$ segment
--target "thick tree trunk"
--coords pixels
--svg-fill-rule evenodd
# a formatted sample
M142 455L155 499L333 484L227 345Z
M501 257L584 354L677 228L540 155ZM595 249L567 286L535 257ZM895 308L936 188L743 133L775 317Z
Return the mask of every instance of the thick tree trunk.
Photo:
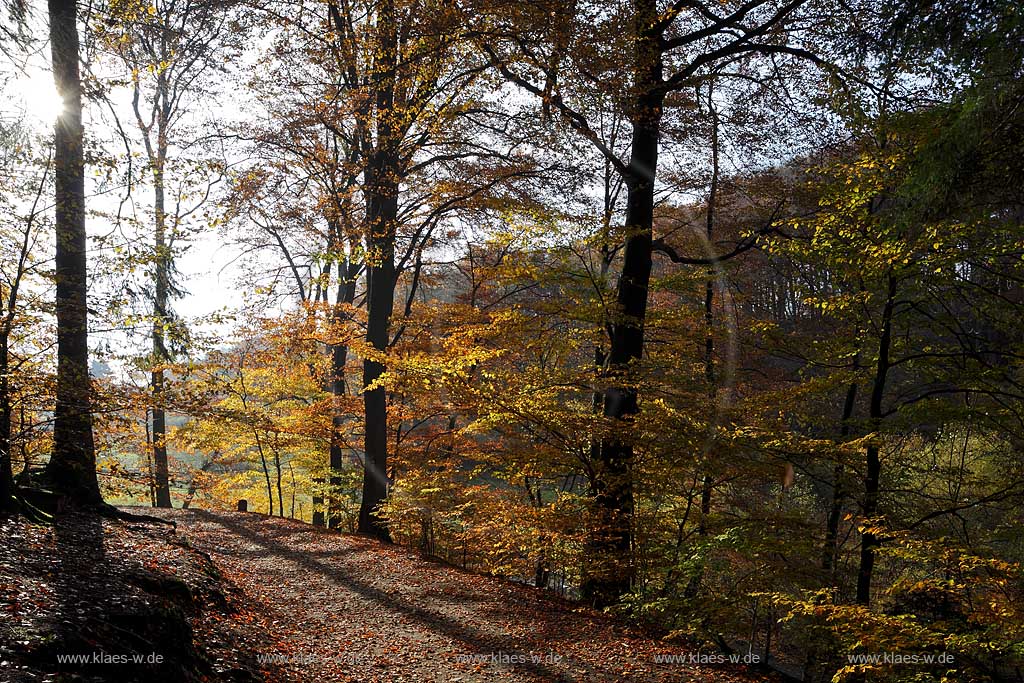
M367 341L377 352L385 353L389 342L391 318L393 311L395 285L394 240L394 223L397 212L397 186L382 192L379 184L369 201L370 259L367 265L367 306L368 310ZM363 492L359 517L359 531L388 540L390 536L386 524L377 515L378 508L386 498L389 484L387 470L388 448L387 415L387 396L385 387L381 386L365 390L380 378L386 367L376 359L365 359L363 380L365 417Z
M57 91L63 99L64 109L55 126L54 159L55 167L56 253L57 382L52 455L46 469L49 480L56 490L78 503L94 505L102 502L95 469L88 356L86 237L85 222L84 167L81 84L79 70L79 43L77 29L77 6L75 0L49 0L50 35L53 70Z
M643 356L644 328L652 263L652 238L655 186L663 96L656 86L662 84L661 38L645 28L655 23L658 8L653 0L636 0L636 58L637 90L632 117L632 147L627 176L626 237L622 269L617 289L618 319L614 322L608 357L609 374L620 382L606 389L604 400L604 416L620 423L628 423L638 412L638 391L627 379ZM587 544L587 566L580 593L585 600L599 606L612 604L631 587L633 572L631 557L634 502L632 475L633 447L628 441L614 435L603 439L591 487L596 513L595 525Z
M396 72L398 61L398 24L394 4L389 0L380 4L377 14L378 48L375 65L378 75L375 86L376 149L367 156L366 178L367 308L367 343L380 354L386 353L389 344L396 283L395 248L399 185L401 174L398 152L401 136L400 112L396 111ZM368 389L384 374L385 366L380 360L367 358L364 362L363 384L364 392L364 475L358 530L389 541L390 534L385 521L378 516L379 506L385 501L389 486L387 465L388 455L387 394L384 386Z
M897 289L897 279L891 273L888 278L888 291L882 314L876 369L870 398L868 415L872 430L877 434L880 428L883 415L883 401L888 372L890 368L890 355L892 338L892 321ZM865 492L863 507L863 516L867 525L873 525L873 519L877 515L881 469L879 448L876 440L866 449ZM865 531L861 537L861 548L856 600L858 604L869 605L873 572L875 561L875 550L879 543L878 535L870 531Z

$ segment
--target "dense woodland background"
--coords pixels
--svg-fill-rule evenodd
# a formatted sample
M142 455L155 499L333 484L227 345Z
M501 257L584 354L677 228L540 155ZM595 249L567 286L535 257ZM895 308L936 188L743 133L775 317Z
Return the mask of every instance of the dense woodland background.
M84 4L51 0L48 6L9 4L1 38L9 82L40 54L49 54L64 109L53 133L10 111L0 121L0 498L9 509L45 515L45 491L69 501L230 508L247 498L250 509L392 540L474 570L532 583L720 649L769 653L810 680L1020 680L1024 640L1024 460L1024 139L1024 15L1011 0L930 1L464 0L109 0ZM174 306L191 284L179 265L198 250L200 260L230 257L239 304L202 318ZM847 653L951 653L948 667L849 666Z

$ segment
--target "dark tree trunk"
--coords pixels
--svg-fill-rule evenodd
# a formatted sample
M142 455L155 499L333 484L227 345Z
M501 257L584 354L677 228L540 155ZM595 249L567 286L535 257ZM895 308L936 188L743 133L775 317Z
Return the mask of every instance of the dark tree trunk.
M547 588L549 583L551 571L551 567L545 552L543 550L538 557L535 564L535 569L534 586L543 589Z
M388 0L380 4L376 19L379 33L376 66L378 75L375 86L376 148L366 158L366 199L367 343L380 354L386 353L389 344L396 283L395 246L400 173L399 150L401 138L401 114L396 109L396 72L398 61L398 23L393 3ZM387 466L388 456L387 397L384 386L366 390L383 375L386 366L377 359L364 359L364 468L363 487L358 526L359 531L390 541L390 533L384 520L377 514L388 493L389 483Z
M707 278L705 282L704 310L705 332L704 355L704 370L710 399L715 405L717 396L717 377L714 354L715 350L714 337L714 299L716 275L715 269L712 265L707 271ZM709 249L713 239L716 216L716 204L719 181L719 125L714 100L714 81L709 82L708 100L709 112L712 120L711 135L711 154L712 168L706 212L705 233ZM709 430L706 445L703 450L705 472L702 477L701 494L697 533L702 538L707 537L714 483L714 479L707 470L709 457L713 448L717 423L717 414ZM699 591L705 569L701 565L694 573L687 585L684 594L687 598L694 598Z
M291 482L290 512L290 518L294 520L295 518L296 488L296 485L293 466L289 462L289 470Z
M254 429L254 435L258 453L260 458L266 486L268 499L268 516L273 516L274 502L272 482L269 465L258 429Z
M278 516L284 518L283 505L282 467L280 453L275 446L274 453L274 459L276 479L275 481L278 499Z
M164 404L165 374L162 366L168 359L165 338L168 315L170 259L166 235L165 195L163 160L166 154L165 146L158 142L159 151L153 168L155 228L154 301L152 340L152 361L155 367L151 374L153 455L156 507L167 508L172 507L170 496L168 461L166 443L166 417ZM158 136L162 140L164 133L162 124L158 130Z
M888 372L890 368L890 354L892 338L892 321L897 289L897 279L891 273L888 277L888 291L882 314L876 369L870 398L868 415L872 430L877 433L880 428L883 415L883 401ZM865 492L863 504L863 514L866 524L873 525L873 518L877 515L880 483L880 452L876 441L866 448ZM879 543L878 535L870 531L865 531L861 537L861 548L856 600L858 604L869 605L873 572L875 561L875 550Z
M56 253L57 382L52 455L47 467L47 474L53 488L80 504L95 505L103 502L96 477L88 359L87 287L82 100L79 66L79 44L76 21L77 7L75 0L49 0L50 35L53 70L57 91L63 99L64 109L55 126L54 159L55 167Z
M846 494L843 486L844 468L841 462L834 467L832 498L827 522L822 565L823 571L833 574L836 563L836 559L839 530ZM841 421L840 435L845 439L850 433L850 421L853 415L858 387L857 382L852 382L847 389ZM855 358L855 368L858 363Z
M314 490L312 497L312 516L311 521L312 525L321 527L325 526L324 499L322 489L324 480L321 478L313 478Z
M0 341L0 513L13 511L16 507L14 497L13 474L11 443L11 413L10 388L8 374L8 344L7 339L3 337Z
M617 289L617 318L613 326L608 358L610 376L623 381L606 389L604 400L604 416L620 423L629 423L638 411L638 394L626 377L642 358L644 346L644 327L652 262L652 239L655 181L658 157L663 95L656 87L662 83L661 36L645 28L655 23L658 8L653 0L636 0L636 67L638 95L634 102L632 117L632 149L626 177L627 199L625 222L627 235L621 274ZM612 604L631 588L633 571L631 556L634 501L632 481L633 446L617 435L603 438L591 486L596 512L596 525L587 544L588 565L581 589L583 599L600 606Z
M340 437L344 418L338 406L339 399L347 393L345 370L347 364L348 348L347 344L334 344L330 348L332 368L330 390L335 399L335 406L332 418L332 430L329 457L330 477L330 492L327 518L329 527L333 529L338 528L342 519L338 491L342 483L340 473L344 465L344 454ZM342 304L351 305L355 299L358 265L346 259L338 264L339 285L338 296L334 312L335 323L340 324L344 318Z
M370 252L367 267L367 341L378 353L386 353L389 341L391 316L393 311L395 285L394 240L394 223L397 212L397 186L382 188L383 183L376 183L376 188L368 202L368 215ZM389 541L390 537L386 524L377 514L378 507L385 501L388 489L387 461L388 457L387 396L385 387L379 386L364 391L365 420L363 489L358 530ZM378 380L386 367L376 359L364 359L363 387L368 387Z

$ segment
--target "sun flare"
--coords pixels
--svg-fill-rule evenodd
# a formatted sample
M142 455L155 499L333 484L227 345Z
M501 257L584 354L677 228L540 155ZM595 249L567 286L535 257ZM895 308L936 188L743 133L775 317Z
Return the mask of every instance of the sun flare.
M63 113L64 109L63 101L57 93L53 81L45 76L18 81L15 95L20 97L27 115L44 123L51 124Z

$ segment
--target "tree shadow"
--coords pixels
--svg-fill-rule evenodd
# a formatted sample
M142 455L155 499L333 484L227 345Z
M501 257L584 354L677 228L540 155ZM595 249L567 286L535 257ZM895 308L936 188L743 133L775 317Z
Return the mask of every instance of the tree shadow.
M111 556L106 548L103 518L96 511L59 510L54 519L53 531L54 547L52 570L55 608L50 639L36 654L40 662L73 680L78 676L113 682L145 681L149 683L178 682L186 680L196 661L191 629L183 610L177 605L182 596L167 596L155 580L148 590L137 583L146 576L140 569L127 565L116 549Z
M219 515L203 510L188 510L197 518L220 526L237 536L265 548L267 554L276 555L378 604L413 620L429 629L464 645L468 652L480 654L500 653L514 657L504 665L517 672L551 681L572 682L572 677L531 660L531 653L518 651L516 642L487 634L446 616L403 600L376 587L351 572L316 559L304 552L295 550L269 536L261 535L245 524L234 519L228 515ZM575 663L567 658L562 660L567 667Z
M103 537L102 519L97 514L73 510L58 510L53 519L53 534L55 551L54 582L56 607L54 633L61 647L67 648L67 654L91 654L94 649L90 633L96 604L106 600L107 592L97 578L109 573Z

